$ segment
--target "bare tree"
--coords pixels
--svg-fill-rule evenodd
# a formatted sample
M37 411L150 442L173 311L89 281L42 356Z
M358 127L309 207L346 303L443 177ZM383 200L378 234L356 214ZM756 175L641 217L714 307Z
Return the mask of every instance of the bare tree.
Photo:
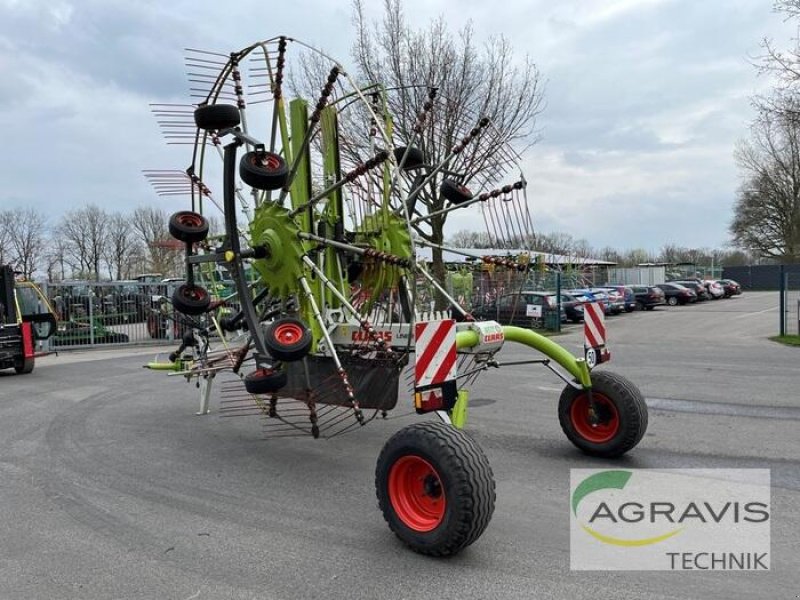
M64 217L60 229L60 234L63 235L68 244L68 253L80 267L81 275L100 281L100 268L108 238L108 231L109 215L101 208L93 204L89 204L83 208L68 212Z
M751 128L751 139L741 143L736 153L737 162L745 177L734 207L734 216L730 228L736 247L753 250L763 257L778 259L785 262L797 262L800 258L800 113L793 110L783 111L764 109Z
M0 211L0 265L6 264L9 258L10 253L11 219L10 220L11 210Z
M792 47L783 50L770 39L765 39L762 44L765 51L757 66L762 73L773 75L776 79L779 91L792 91L800 81L800 38L794 38L792 42ZM773 10L784 15L787 20L797 20L800 15L800 0L775 0Z
M546 254L561 255L570 255L575 247L576 241L570 234L561 232L543 233L539 232L536 236L535 244L536 250Z
M448 238L448 244L453 247L460 248L472 248L479 249L491 247L491 238L487 232L482 232L466 230L459 230Z
M48 281L57 281L67 279L67 269L68 267L71 277L78 268L74 260L70 255L70 243L60 233L60 229L55 232L47 246L47 256L46 254Z
M44 257L45 245L45 236L47 225L46 215L32 208L18 208L10 211L5 219L8 232L9 243L12 262L22 272L24 277L31 278Z
M623 260L621 252L617 249L609 246L607 246L595 251L594 256L599 259L620 264Z
M376 24L367 19L363 0L354 0L353 15L356 37L351 52L361 81L382 84L393 125L395 146L413 145L421 150L428 164L438 164L451 154L452 150L481 118L489 118L491 125L448 164L461 183L488 190L501 179L515 159L508 149L512 145L527 146L534 143L536 118L543 108L543 82L535 64L527 57L520 61L515 60L510 43L502 37L493 37L481 46L476 42L472 26L468 25L453 35L443 17L433 20L426 29L412 30L405 19L400 0L384 0L382 21ZM415 227L419 236L435 244L443 244L447 213L433 214L445 207L445 201L438 191L442 179L437 176L421 191L418 200L431 218ZM437 97L420 134L414 134L419 112L427 100L430 88L437 88ZM441 250L433 247L433 272L441 282L445 279Z
M127 215L116 213L109 216L108 227L108 240L105 246L104 258L109 270L109 278L118 280L123 278L123 273L130 277L130 257L136 255L136 248L140 243L136 236L136 232L132 229L130 219Z
M173 270L175 250L167 242L171 240L168 227L168 215L163 209L147 206L137 207L133 214L132 225L147 250L149 261L148 269L166 275Z
M631 267L656 261L656 257L652 256L647 250L640 248L625 250L622 254L621 266Z

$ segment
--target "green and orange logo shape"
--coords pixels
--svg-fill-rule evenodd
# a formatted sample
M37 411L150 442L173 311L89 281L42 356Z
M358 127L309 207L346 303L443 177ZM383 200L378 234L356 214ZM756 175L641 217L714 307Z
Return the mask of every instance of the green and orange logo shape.
M578 484L572 493L571 502L572 511L577 520L577 509L582 500L594 492L609 489L623 489L631 478L633 472L620 470L601 471L589 476ZM635 547L655 544L670 538L679 533L684 528L680 527L664 534L647 538L631 539L619 538L601 533L584 523L579 523L582 529L599 541L608 544L626 547Z

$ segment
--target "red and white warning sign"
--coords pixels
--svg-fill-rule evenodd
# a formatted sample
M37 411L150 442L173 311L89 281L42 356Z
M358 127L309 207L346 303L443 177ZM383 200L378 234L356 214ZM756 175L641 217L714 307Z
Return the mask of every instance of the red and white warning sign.
M434 386L456 379L456 324L455 320L419 322L415 324L415 353L416 357L415 372L415 387Z
M606 333L604 319L604 308L602 304L593 302L584 304L584 333L585 339L584 346L588 348L599 347L605 345Z
M585 357L589 367L592 368L597 364L610 360L610 352L605 348L606 340L606 331L604 319L604 306L600 303L584 303L584 339Z

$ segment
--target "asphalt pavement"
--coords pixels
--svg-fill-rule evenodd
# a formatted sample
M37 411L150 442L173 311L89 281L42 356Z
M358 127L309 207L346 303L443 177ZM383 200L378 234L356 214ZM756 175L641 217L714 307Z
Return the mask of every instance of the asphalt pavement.
M606 367L626 375L640 387L650 407L650 427L640 445L619 461L592 459L575 450L562 434L555 412L562 382L543 367L517 366L486 374L473 388L468 429L489 456L497 484L497 504L492 522L479 540L453 559L433 559L411 553L390 533L378 509L374 488L375 461L385 440L399 428L420 418L409 414L409 398L389 418L333 440L294 439L264 440L258 417L195 416L198 390L181 379L141 368L155 349L63 353L39 360L32 375L0 374L0 599L65 599L476 598L614 599L619 598L797 598L800 594L800 434L800 350L766 340L778 330L777 293L747 293L737 298L612 317L607 321L613 362ZM631 468L752 467L772 469L772 569L768 572L572 572L569 567L569 469L610 466ZM577 353L582 345L581 329L573 328L556 339ZM531 357L530 351L508 345L499 356L510 361Z

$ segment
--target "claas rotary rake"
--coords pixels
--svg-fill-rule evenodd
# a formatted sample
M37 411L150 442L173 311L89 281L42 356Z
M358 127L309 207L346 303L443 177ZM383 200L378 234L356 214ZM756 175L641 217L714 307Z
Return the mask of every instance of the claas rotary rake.
M191 165L184 171L146 171L160 195L188 194L192 208L172 215L169 232L185 244L187 277L170 300L192 328L168 363L152 363L203 382L201 412L206 412L213 376L222 371L235 374L222 388L221 414L260 414L267 434L334 437L385 416L396 407L400 393L413 399L413 411L439 416L403 428L388 440L378 458L376 485L380 507L392 531L416 552L450 556L478 539L494 511L495 487L490 464L474 440L464 432L469 385L487 369L503 366L496 355L506 342L521 343L544 355L525 362L544 364L567 382L559 403L559 420L568 438L585 453L617 457L634 447L644 434L648 415L639 390L624 378L604 370L591 374L586 362L530 329L475 320L424 261L417 261L416 247L429 246L435 254L447 250L439 234L444 219L456 210L482 222L495 247L531 242L533 230L518 158L501 131L482 115L463 115L455 127L437 116L448 97L434 86L408 86L420 103L413 123L397 123L389 112L393 91L376 83L357 85L339 63L296 40L279 36L226 55L190 49L187 59L193 104L152 106L168 142L192 146ZM299 64L306 75L324 65L314 101L287 96L290 66ZM203 283L203 272L221 267L230 274L236 289L230 297L215 301ZM531 266L528 261L476 255L477 260L505 269L521 287ZM209 238L208 213L216 208L224 217L224 233ZM302 49L303 62L291 62L291 48ZM448 303L444 314L429 302ZM210 190L222 186L221 200ZM220 342L208 342L215 330Z

